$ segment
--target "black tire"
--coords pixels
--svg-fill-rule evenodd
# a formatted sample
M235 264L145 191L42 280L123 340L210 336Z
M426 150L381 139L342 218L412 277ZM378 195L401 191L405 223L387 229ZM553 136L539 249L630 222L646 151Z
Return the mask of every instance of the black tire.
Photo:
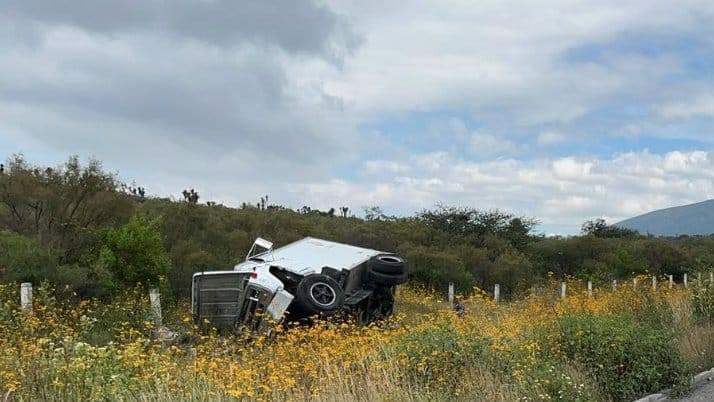
M399 285L407 282L408 277L408 273L399 274L395 275L391 274L386 274L369 270L367 273L367 277L368 281L373 283L379 286L387 286L387 287Z
M338 309L342 306L344 299L344 292L336 280L326 275L318 274L312 274L303 278L296 287L295 301L302 313L306 315L311 315L332 312Z
M399 275L406 273L406 263L401 257L390 254L381 254L371 258L369 262L369 267L371 271L384 274Z

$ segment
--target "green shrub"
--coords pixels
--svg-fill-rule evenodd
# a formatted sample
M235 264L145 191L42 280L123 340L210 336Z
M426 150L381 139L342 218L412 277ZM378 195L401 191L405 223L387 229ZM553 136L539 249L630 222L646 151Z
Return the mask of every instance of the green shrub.
M411 280L425 284L427 287L440 290L445 290L450 282L454 283L457 289L464 291L470 290L473 285L474 280L470 273L467 272L461 260L456 256L448 252L435 248L419 246L418 247L401 250L408 261Z
M58 263L59 256L53 251L43 247L36 240L8 231L0 231L0 277L3 281L18 282L26 281L36 283L49 278L53 273Z
M170 261L164 246L158 220L149 218L139 215L134 215L127 224L119 228L107 230L104 235L97 259L97 265L111 273L115 286L121 285L130 287L139 283L157 285L162 277L168 272Z
M488 342L481 338L464 336L462 332L456 330L448 319L441 318L440 321L418 330L411 331L396 339L384 349L383 353L387 359L396 359L403 367L406 373L410 376L409 380L428 389L445 389L452 388L458 384L461 374L479 364Z
M714 322L714 286L696 286L691 290L692 304L696 318L700 321Z
M602 389L611 397L617 400L630 400L647 393L656 392L662 389L683 384L686 380L686 366L674 343L674 337L668 329L637 321L633 316L625 314L604 316L583 314L563 316L557 323L559 331L559 343L565 356L583 365L593 373Z

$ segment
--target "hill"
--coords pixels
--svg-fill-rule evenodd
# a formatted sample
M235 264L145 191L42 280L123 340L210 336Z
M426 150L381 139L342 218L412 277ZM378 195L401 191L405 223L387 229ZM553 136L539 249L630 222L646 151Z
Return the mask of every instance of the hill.
M625 220L616 224L616 226L636 230L643 234L648 234L659 236L700 235L708 235L714 233L714 200L710 200L694 204L663 209Z

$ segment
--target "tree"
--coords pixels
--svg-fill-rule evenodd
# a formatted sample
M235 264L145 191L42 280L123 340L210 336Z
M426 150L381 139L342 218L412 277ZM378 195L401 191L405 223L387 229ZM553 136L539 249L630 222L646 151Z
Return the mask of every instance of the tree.
M182 193L183 196L185 201L191 204L197 204L200 198L199 194L193 188L189 190L183 190Z
M531 238L530 233L537 223L535 219L513 216L515 215L496 210L488 211L482 211L471 208L448 207L440 205L434 210L425 210L416 217L430 228L444 232L450 235L468 239L480 246L489 235L495 235L505 239L515 247L522 249Z
M639 236L638 232L634 230L607 224L605 220L601 218L587 221L582 225L581 232L584 235L589 235L604 238L633 238Z
M94 232L100 228L116 223L129 214L132 209L131 201L118 191L120 184L114 175L103 171L100 162L91 159L86 166L82 166L77 157L73 156L63 165L56 168L41 169L26 162L21 155L15 155L8 162L5 173L0 176L0 225L24 235L36 236L42 245L65 250L64 260L78 253L91 239Z

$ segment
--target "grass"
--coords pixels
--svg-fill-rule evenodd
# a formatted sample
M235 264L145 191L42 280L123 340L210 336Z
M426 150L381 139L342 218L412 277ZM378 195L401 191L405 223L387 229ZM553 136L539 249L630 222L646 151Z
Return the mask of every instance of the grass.
M167 310L166 321L183 335L179 344L168 346L151 339L147 318L148 302L141 290L132 290L109 304L93 300L78 303L46 289L38 289L32 313L19 311L17 285L0 285L0 392L18 400L209 400L406 401L486 400L490 401L543 400L586 401L630 400L661 388L685 386L688 375L714 366L714 330L706 302L684 289L636 290L623 286L614 291L599 290L591 298L573 282L568 299L559 301L555 285L516 301L496 304L480 291L463 301L467 310L463 318L452 312L440 298L424 290L404 288L399 292L396 315L386 323L364 327L345 322L324 322L312 327L277 328L275 334L244 339L202 333L190 325L189 308L183 303Z

